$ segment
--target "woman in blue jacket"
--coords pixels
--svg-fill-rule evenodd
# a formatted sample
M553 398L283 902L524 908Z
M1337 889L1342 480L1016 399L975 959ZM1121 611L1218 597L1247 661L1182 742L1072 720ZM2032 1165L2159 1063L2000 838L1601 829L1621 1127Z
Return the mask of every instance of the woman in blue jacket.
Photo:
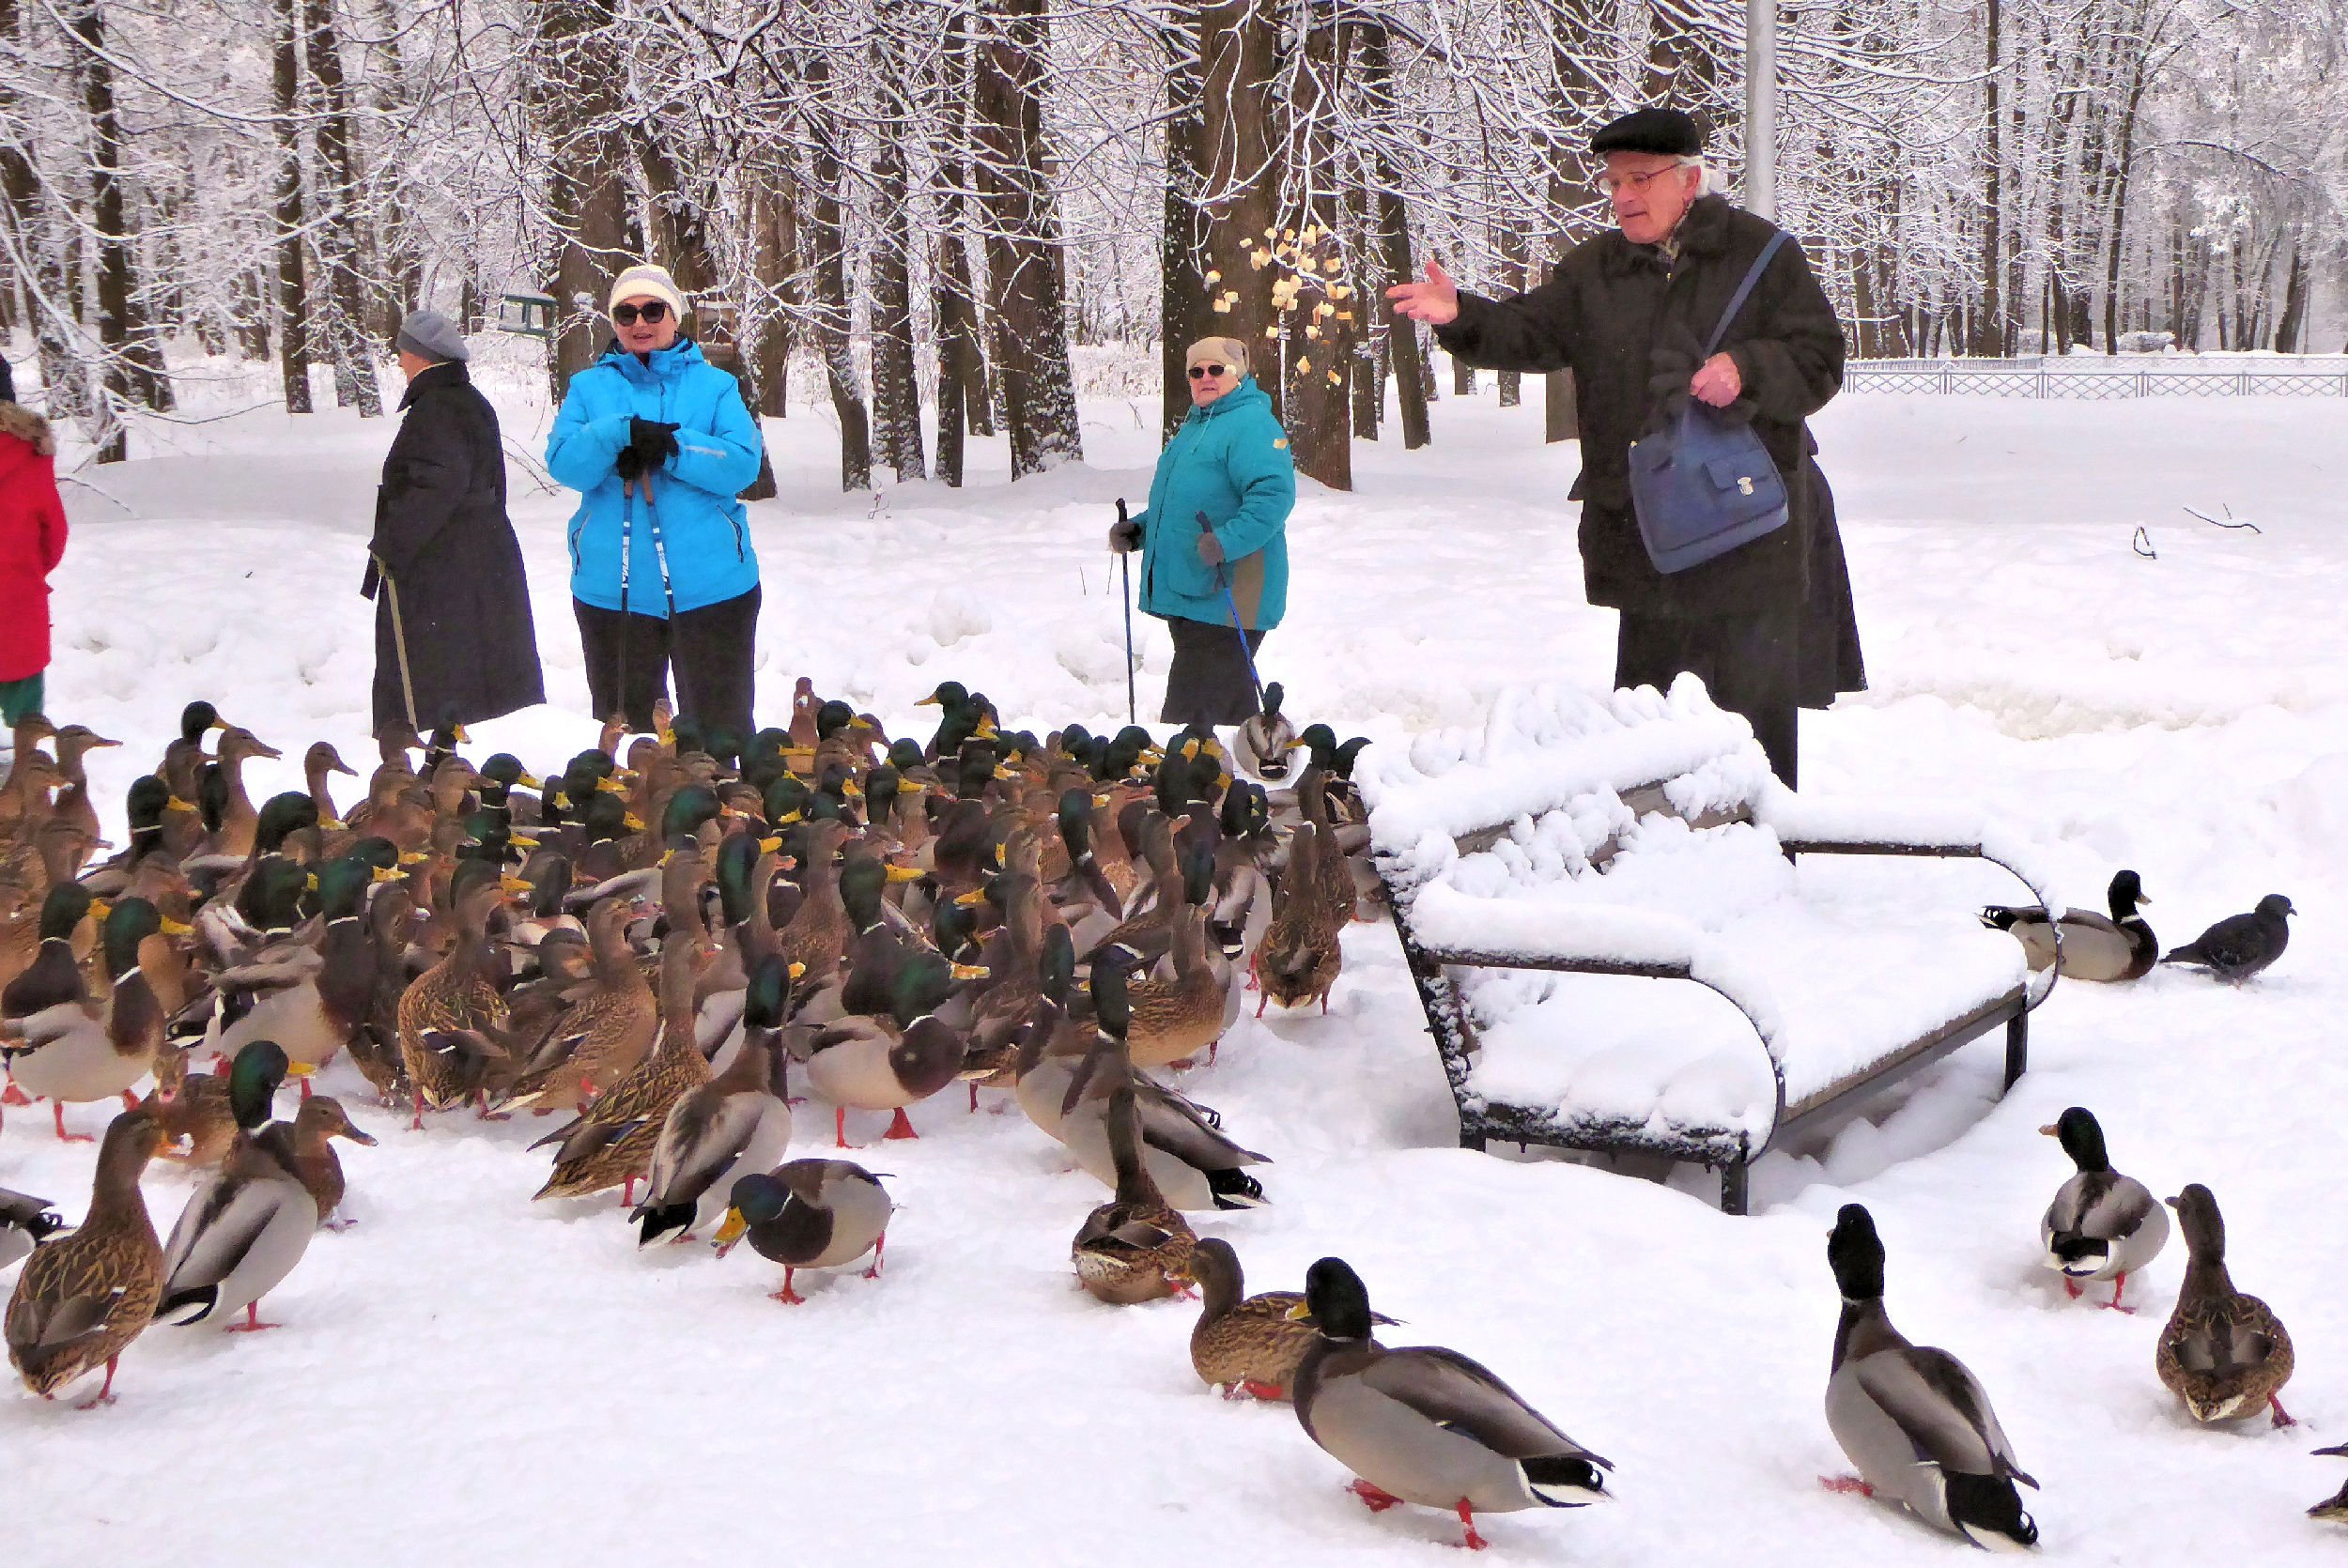
M759 472L763 440L733 375L708 362L691 338L679 336L684 296L666 269L649 264L628 268L614 281L608 299L615 341L595 363L573 377L548 441L546 464L556 481L583 493L569 525L572 588L594 709L599 718L624 712L634 729L647 730L673 663L677 712L746 740L752 731L755 627L761 598L759 566L738 495Z
M1189 347L1186 367L1194 406L1163 453L1153 478L1147 511L1111 530L1111 548L1122 553L1139 545L1143 553L1141 607L1167 621L1175 648L1161 720L1178 724L1237 725L1259 711L1249 663L1264 636L1283 617L1288 576L1285 525L1295 498L1294 465L1288 439L1272 410L1269 397L1249 375L1246 346L1231 338L1208 338Z

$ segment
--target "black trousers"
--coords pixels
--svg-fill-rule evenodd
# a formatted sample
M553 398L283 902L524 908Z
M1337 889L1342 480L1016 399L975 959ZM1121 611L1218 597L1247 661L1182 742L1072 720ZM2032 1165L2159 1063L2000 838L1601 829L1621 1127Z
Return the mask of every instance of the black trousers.
M1181 725L1202 723L1236 726L1258 713L1260 707L1250 681L1248 659L1260 646L1265 635L1263 628L1245 632L1247 657L1242 654L1239 634L1230 625L1168 617L1174 650L1160 721Z
M1675 675L1689 671L1703 680L1715 705L1748 718L1776 776L1789 788L1798 788L1798 719L1801 692L1803 614L1799 608L1758 615L1695 618L1622 611L1614 678L1617 687L1646 685L1667 690Z
M674 668L676 685L675 712L709 728L724 728L744 742L752 734L755 631L763 590L755 587L747 593L667 619L606 609L574 599L594 713L606 718L625 705L629 723L638 730L652 730L654 702L668 689L668 669Z

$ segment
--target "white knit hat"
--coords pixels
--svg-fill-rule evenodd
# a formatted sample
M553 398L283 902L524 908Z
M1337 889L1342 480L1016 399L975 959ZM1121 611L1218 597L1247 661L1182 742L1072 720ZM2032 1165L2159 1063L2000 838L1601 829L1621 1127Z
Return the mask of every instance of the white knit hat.
M648 262L627 268L615 278L608 296L607 311L626 300L647 296L664 300L680 319L688 313L687 302L670 272L664 268Z

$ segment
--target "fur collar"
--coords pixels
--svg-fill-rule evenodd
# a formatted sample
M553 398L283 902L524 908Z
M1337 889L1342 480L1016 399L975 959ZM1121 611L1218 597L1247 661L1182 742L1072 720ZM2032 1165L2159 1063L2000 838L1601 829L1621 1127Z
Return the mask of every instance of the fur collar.
M0 434L17 438L31 446L39 456L54 456L56 449L54 438L47 419L15 402L0 401Z

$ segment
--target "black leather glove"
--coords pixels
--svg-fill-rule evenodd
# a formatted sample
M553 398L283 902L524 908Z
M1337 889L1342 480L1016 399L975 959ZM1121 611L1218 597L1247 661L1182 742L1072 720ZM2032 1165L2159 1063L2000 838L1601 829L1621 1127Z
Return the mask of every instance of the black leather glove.
M1123 554L1141 546L1144 530L1140 523L1125 520L1113 525L1108 533L1109 546L1113 552Z
M675 423L631 418L630 446L638 457L640 472L649 473L659 469L662 465L678 454L679 449L674 434L678 427Z

